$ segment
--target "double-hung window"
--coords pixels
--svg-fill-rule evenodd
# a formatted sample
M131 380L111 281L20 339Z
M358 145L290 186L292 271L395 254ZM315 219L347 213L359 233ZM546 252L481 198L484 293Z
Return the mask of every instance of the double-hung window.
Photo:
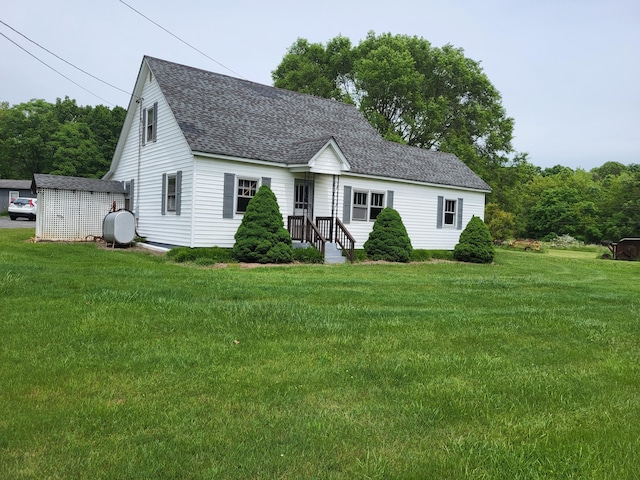
M157 128L158 108L158 104L156 101L152 106L143 110L143 131L142 135L143 145L151 142L155 142L157 138Z
M352 219L362 221L374 221L382 210L384 209L385 194L376 192L354 190L353 196Z
M166 208L167 212L175 212L177 203L176 204L176 199L177 189L176 187L177 183L177 175L167 175L166 196Z
M244 213L250 200L254 197L257 191L258 181L256 180L238 178L237 197L237 204L236 213Z
M368 192L354 191L353 202L353 212L352 216L353 220L358 220L363 221L367 220L368 208Z
M444 215L443 222L445 226L449 226L451 227L455 226L456 216L456 200L452 200L446 199L444 207Z
M459 230L462 229L463 223L463 198L453 199L447 199L443 196L437 196L437 229L446 228L454 228Z

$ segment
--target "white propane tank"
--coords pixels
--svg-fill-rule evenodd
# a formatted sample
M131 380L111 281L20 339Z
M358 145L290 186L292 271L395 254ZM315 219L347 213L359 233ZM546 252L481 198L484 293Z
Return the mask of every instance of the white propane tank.
M133 240L135 236L135 220L133 214L126 210L119 210L121 211L111 212L103 219L103 238L107 243L120 244L130 244Z

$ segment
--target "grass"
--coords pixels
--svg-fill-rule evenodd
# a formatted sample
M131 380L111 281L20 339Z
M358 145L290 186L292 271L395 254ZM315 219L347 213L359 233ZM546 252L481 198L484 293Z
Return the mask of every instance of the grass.
M455 263L304 265L246 269L236 264L224 269L179 265L157 254L99 248L94 244L31 244L29 230L0 230L0 471L6 479L49 478L342 479L365 478L549 478L640 479L640 348L638 263L597 260L593 253L561 252L542 254L498 249L493 266Z

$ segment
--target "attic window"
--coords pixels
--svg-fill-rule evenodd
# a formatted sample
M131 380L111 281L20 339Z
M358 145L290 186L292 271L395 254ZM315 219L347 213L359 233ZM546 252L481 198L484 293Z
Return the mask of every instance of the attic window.
M158 108L158 104L159 103L155 102L152 107L143 110L143 145L151 142L155 142L157 138L157 126Z

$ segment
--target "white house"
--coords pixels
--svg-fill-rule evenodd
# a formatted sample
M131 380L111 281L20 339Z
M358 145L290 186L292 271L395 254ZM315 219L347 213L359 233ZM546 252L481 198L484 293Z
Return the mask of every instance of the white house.
M111 167L103 179L123 181L128 193L127 201L137 220L137 232L151 243L196 247L218 246L230 248L248 202L262 184L268 184L276 196L285 225L289 225L293 240L307 239L317 244L317 236L335 242L337 233L346 231L359 249L367 239L377 215L385 206L392 206L400 214L415 249L454 249L462 230L473 215L484 218L485 193L491 188L454 155L387 142L377 133L353 105L275 88L150 57L144 57ZM301 226L304 219L317 228L315 232ZM337 242L347 249L345 237L342 232Z

